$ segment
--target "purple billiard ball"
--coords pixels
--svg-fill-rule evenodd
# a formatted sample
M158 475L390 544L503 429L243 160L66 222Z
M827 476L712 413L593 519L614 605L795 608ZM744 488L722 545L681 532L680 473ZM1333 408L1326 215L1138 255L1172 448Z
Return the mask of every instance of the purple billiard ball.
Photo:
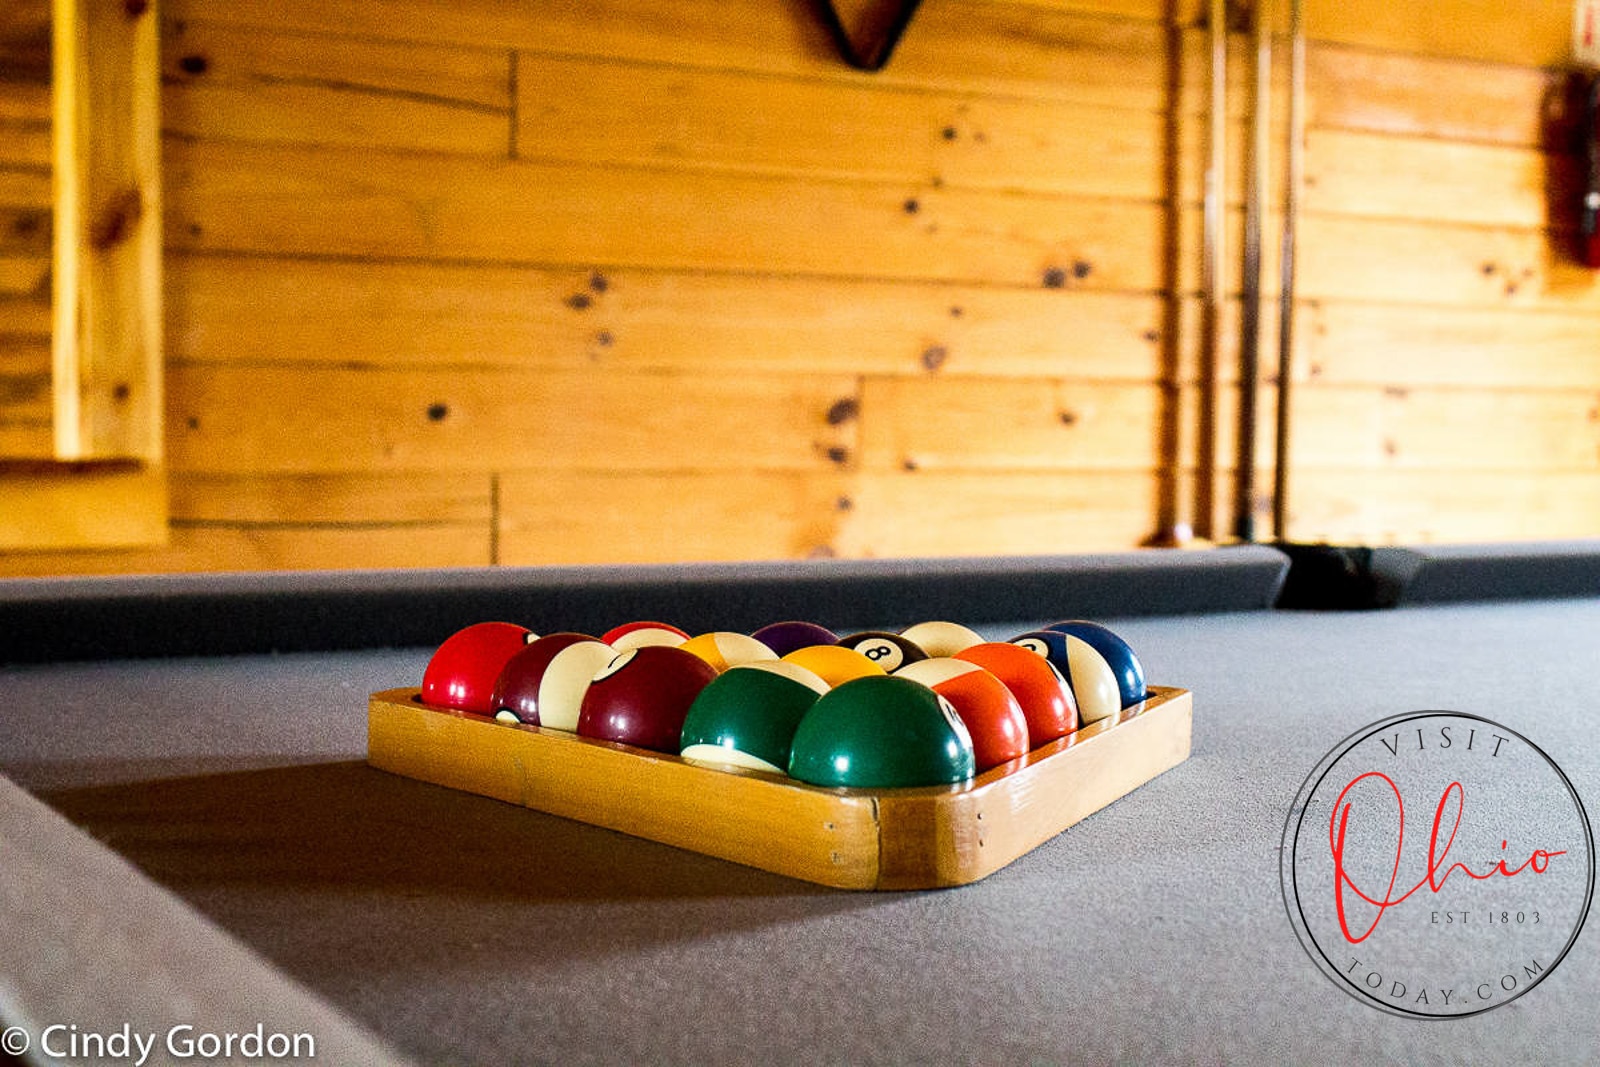
M780 658L800 649L820 645L835 645L839 639L838 635L819 624L803 621L785 621L766 625L751 635L774 652Z

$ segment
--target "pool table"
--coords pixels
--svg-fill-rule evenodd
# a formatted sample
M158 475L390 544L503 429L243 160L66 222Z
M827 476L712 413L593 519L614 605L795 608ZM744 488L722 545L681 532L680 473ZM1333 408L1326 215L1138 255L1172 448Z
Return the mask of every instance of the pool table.
M98 579L0 582L0 903L7 920L0 960L0 1024L27 1035L25 1062L103 1062L66 1055L69 1040L157 1035L150 1063L179 1059L185 1040L232 1034L314 1038L316 1060L335 1063L1086 1063L1493 1062L1534 1053L1551 1062L1591 1061L1600 1043L1600 953L1585 935L1528 995L1473 1017L1427 1023L1374 1010L1318 972L1292 930L1280 884L1280 848L1291 803L1317 761L1351 731L1396 713L1437 707L1484 715L1538 743L1589 804L1600 798L1600 545L1518 551L1378 553L1289 582L1296 554L1262 546L1053 558ZM1108 622L1140 652L1149 681L1194 693L1192 754L1186 760L973 885L928 891L863 892L832 889L376 770L365 764L367 695L419 681L432 644L463 623L506 616L541 630L659 617L693 629L747 629L778 618L809 617L842 631L950 617L996 639L1074 615ZM1361 603L1352 586L1382 586L1384 608ZM236 1046L237 1062L299 1062Z

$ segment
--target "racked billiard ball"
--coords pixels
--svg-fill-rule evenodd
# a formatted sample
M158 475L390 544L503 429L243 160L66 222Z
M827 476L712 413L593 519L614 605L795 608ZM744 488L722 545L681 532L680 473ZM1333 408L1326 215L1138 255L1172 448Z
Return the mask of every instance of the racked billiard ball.
M1012 640L1012 644L1032 651L1044 658L1065 677L1072 690L1078 709L1080 722L1086 725L1114 714L1122 707L1116 680L1111 670L1099 653L1079 637L1053 630L1042 630L1020 635Z
M843 683L818 699L799 722L792 745L789 770L792 777L810 784L829 787L890 788L958 783L976 774L972 738L950 703L919 682L892 676L868 676Z
M993 674L973 663L949 657L938 657L913 662L895 672L895 676L912 680L928 686L936 693L948 700L967 728L972 740L977 772L982 771L1025 755L1030 749L1030 737L1026 716L1010 690Z
M950 657L965 649L984 642L984 638L969 628L957 623L936 620L918 623L901 631L900 635L922 648L929 657Z
M837 643L838 635L819 624L806 621L790 620L770 624L755 631L751 636L771 649L780 657L799 649L819 645L831 645Z
M425 669L421 689L421 701L432 706L453 708L485 715L493 715L493 692L496 681L505 664L537 636L525 627L508 622L480 622L458 630L437 647Z
M904 665L928 658L928 654L917 644L901 635L882 631L865 631L841 638L837 643L840 647L855 649L889 673L893 673Z
M1070 620L1051 624L1046 630L1064 633L1081 639L1095 650L1107 663L1116 679L1123 709L1146 699L1147 687L1143 667L1130 644L1112 630L1101 624L1085 620Z
M820 676L831 686L837 686L854 679L874 675L883 675L889 673L861 652L833 644L798 649L781 657L783 661L796 663Z
M740 665L726 670L700 692L689 709L681 735L681 756L692 762L759 769L786 775L794 733L802 716L829 687L815 674L791 663L773 660Z
M677 647L650 645L619 653L603 670L592 678L583 696L577 727L578 735L676 754L680 751L681 734L688 710L699 693L717 677L717 670L700 658Z
M588 635L563 632L539 638L514 655L506 664L496 682L492 701L496 719L570 731L575 731L582 698L591 679L618 655L613 648Z
M750 636L735 632L717 631L699 635L685 642L678 647L703 659L720 673L734 666L761 661L774 661L778 659L778 655L760 641Z
M601 641L612 646L619 652L647 646L679 646L691 637L686 631L672 625L654 621L635 621L612 628L602 635Z
M1078 712L1072 691L1065 679L1044 656L1019 645L997 642L986 642L958 652L954 658L976 664L997 677L1011 692L1021 706L1028 723L1031 749L1064 736L1079 728Z

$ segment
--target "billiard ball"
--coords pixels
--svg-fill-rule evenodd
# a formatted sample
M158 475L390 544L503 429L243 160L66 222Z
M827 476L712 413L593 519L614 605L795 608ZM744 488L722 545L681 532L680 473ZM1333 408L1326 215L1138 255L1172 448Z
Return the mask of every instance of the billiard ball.
M890 674L907 664L928 658L928 653L912 641L901 635L880 631L866 631L841 638L837 643L840 647L855 649Z
M720 631L698 635L678 646L706 661L720 673L734 666L748 663L778 660L778 655L757 639L740 633Z
M783 661L792 662L817 674L831 687L840 685L847 681L867 676L884 675L889 673L861 652L834 644L802 648L781 657Z
M984 638L969 628L957 623L942 621L929 621L919 623L901 631L901 636L913 642L931 657L949 657L962 650L984 642Z
M575 732L583 694L592 678L618 655L613 648L588 635L562 632L539 638L511 657L497 678L492 702L497 719Z
M676 754L680 751L682 729L689 709L695 698L718 675L713 667L700 658L677 647L651 645L621 652L592 679L583 695L577 726L578 735Z
M1122 707L1126 708L1147 699L1147 687L1143 668L1133 649L1122 637L1103 625L1085 620L1070 620L1052 624L1044 629L1078 637L1099 653L1111 669L1117 681Z
M895 676L923 683L950 702L971 735L977 771L981 772L1024 755L1030 748L1028 722L1015 697L997 677L972 662L946 657L938 657L913 662L895 671Z
M1032 651L1044 658L1067 679L1077 704L1080 721L1086 725L1114 714L1122 707L1116 679L1107 663L1093 648L1080 638L1054 630L1043 630L1020 635L1012 640L1012 644Z
M652 621L636 621L617 626L602 635L601 640L620 652L647 646L679 646L691 637L687 632L669 624Z
M773 660L740 665L723 672L700 692L690 707L681 733L681 755L690 762L757 769L786 775L794 733L801 718L828 688L819 676L794 664Z
M771 649L780 657L802 648L820 645L831 645L837 643L838 635L823 626L811 622L791 620L773 623L756 630L751 636Z
M997 677L1011 692L1024 712L1029 727L1029 745L1031 749L1064 736L1078 728L1078 711L1073 692L1063 676L1041 655L1018 645L996 642L985 642L957 653L954 658L976 664Z
M890 788L964 782L976 773L971 736L950 703L927 687L910 679L879 675L850 680L820 697L799 722L792 745L789 770L792 777L814 785L833 787Z
M458 630L438 646L425 668L421 690L421 701L434 706L458 709L491 716L495 710L492 701L494 685L506 662L538 636L525 627L507 622L480 622Z

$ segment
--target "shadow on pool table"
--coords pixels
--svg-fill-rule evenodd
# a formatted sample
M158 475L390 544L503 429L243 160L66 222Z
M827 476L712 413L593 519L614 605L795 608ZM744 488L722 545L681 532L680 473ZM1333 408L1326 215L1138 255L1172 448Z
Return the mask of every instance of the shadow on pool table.
M76 788L36 789L40 798L181 896L212 889L264 894L283 889L520 902L613 902L661 899L752 897L823 897L837 901L867 899L546 814L385 773L356 760L225 772Z

